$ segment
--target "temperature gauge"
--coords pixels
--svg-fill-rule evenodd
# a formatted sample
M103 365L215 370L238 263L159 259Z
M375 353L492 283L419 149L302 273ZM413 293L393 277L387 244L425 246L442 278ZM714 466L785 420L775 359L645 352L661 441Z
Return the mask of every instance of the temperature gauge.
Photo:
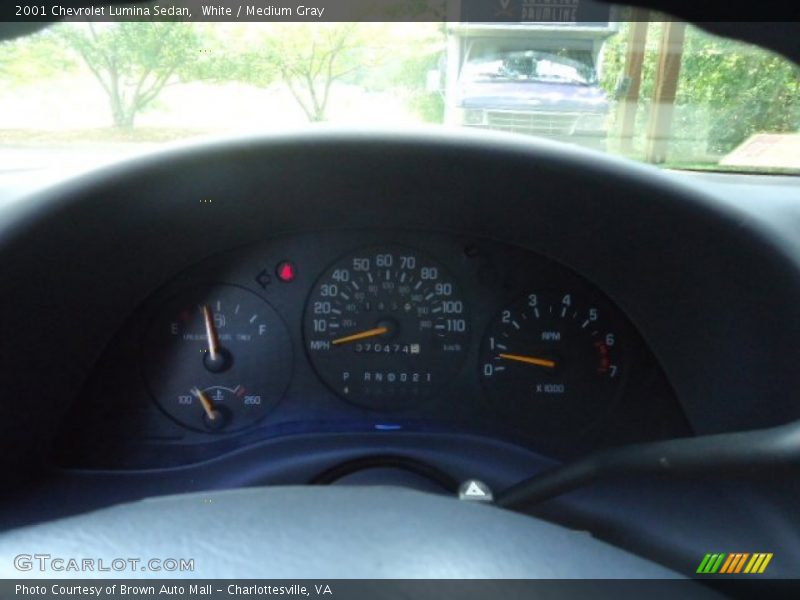
M189 291L167 302L152 323L145 336L143 364L147 383L159 406L171 417L188 428L205 431L232 431L253 425L279 403L289 382L292 363L291 343L284 322L269 305L255 294L239 287L219 285Z

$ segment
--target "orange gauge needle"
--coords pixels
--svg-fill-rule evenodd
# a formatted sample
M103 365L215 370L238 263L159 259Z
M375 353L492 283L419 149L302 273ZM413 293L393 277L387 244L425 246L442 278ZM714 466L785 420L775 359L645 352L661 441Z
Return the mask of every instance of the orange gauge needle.
M381 335L388 332L388 327L378 327L361 332L336 339L331 342L333 345L337 345L364 339Z
M218 411L216 411L212 402L205 392L195 387L190 390L193 395L199 400L209 420L214 421L219 415Z
M548 368L555 368L556 364L555 361L539 358L521 355L500 353L499 357L503 359L515 361L538 366Z
M208 347L211 361L217 361L220 347L219 340L216 328L214 324L213 314L208 305L203 305L202 310L204 318L208 342Z

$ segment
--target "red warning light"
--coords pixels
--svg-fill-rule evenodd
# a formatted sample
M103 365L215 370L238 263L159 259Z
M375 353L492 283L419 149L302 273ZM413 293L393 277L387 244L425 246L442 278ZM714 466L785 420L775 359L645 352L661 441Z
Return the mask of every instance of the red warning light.
M297 274L297 270L294 264L289 261L281 261L276 268L276 274L279 280L285 283L289 283L295 279Z

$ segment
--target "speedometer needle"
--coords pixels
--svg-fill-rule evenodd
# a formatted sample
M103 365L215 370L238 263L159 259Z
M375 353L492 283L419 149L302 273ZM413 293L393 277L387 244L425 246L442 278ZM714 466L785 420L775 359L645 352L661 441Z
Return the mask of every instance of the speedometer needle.
M206 331L208 342L208 348L211 360L215 362L217 361L219 354L219 340L215 325L214 324L213 314L208 305L203 305L202 310L204 318Z
M537 366L548 368L556 368L556 361L528 356L502 353L498 356L503 359L520 362Z
M333 345L337 345L364 339L381 335L386 333L389 331L387 327L378 327L358 333L335 339L331 342Z
M212 402L205 392L196 387L190 390L193 395L199 400L209 420L214 421L219 415L218 411L216 411Z

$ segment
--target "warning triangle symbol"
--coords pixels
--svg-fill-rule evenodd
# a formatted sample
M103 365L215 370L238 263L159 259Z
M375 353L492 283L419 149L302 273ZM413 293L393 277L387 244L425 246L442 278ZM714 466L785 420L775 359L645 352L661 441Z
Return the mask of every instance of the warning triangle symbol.
M486 494L477 484L475 481L471 481L463 495L468 496L485 496Z

